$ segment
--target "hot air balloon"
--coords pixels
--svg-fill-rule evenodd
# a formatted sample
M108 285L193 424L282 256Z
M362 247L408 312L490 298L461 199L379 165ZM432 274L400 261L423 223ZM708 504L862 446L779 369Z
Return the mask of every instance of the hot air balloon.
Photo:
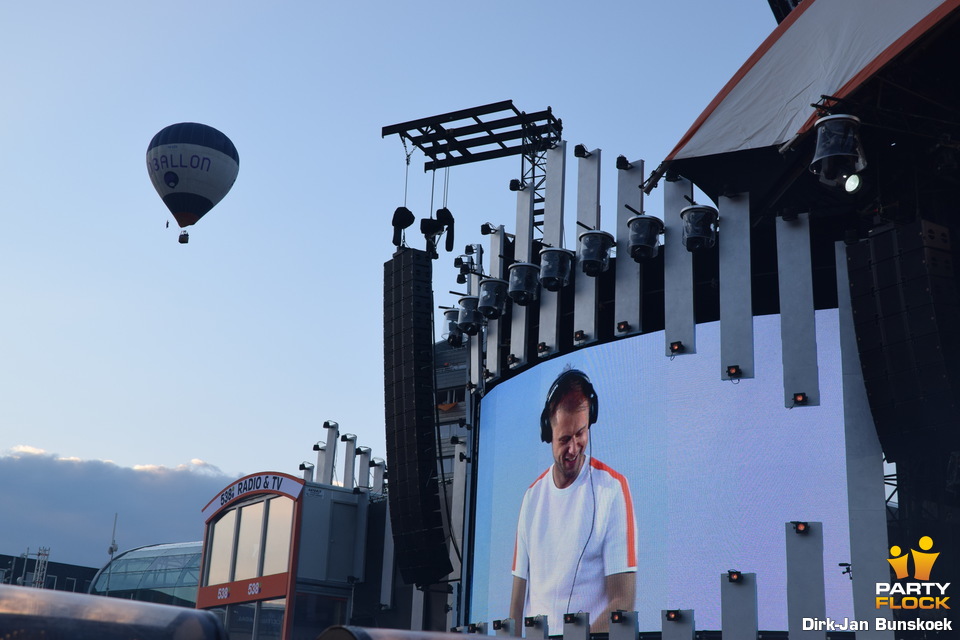
M196 123L180 123L167 126L155 135L149 144L146 156L147 169L152 183L181 228L193 225L216 205L229 192L239 172L239 157L236 148L230 139L221 132L207 125ZM187 243L190 237L185 229L179 236L179 243Z

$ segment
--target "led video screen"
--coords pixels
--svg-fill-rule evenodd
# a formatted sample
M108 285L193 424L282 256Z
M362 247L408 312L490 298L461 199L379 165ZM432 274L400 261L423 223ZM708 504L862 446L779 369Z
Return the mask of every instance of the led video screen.
M817 311L817 336L821 405L784 408L779 316L755 317L755 379L720 380L719 323L697 325L697 353L666 358L662 332L585 348L542 363L496 386L481 400L470 620L510 618L516 572L530 582L523 615L549 614L551 635L563 631L556 611L588 611L598 600L595 591L619 588L607 580L611 571L628 580L640 631L659 631L663 609L694 609L697 629L720 629L720 581L729 569L756 574L760 629L787 629L785 522L823 521L827 616L839 619L853 615L851 583L838 564L850 561L838 320L837 310ZM577 439L594 472L577 501L561 502L551 466L558 457L560 476L571 455L541 440L541 414L553 382L569 367L587 375L596 395L597 421ZM534 594L534 580L557 582Z

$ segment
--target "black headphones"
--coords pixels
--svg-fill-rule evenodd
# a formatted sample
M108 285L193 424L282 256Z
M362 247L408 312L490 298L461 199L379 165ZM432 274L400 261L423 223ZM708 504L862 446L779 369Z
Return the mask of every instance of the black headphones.
M589 377L582 371L575 369L567 369L560 373L549 389L541 416L540 422L541 430L541 440L549 444L552 440L552 427L550 421L550 406L554 396L561 387L565 387L574 379L579 380L583 393L589 402L589 418L588 427L596 422L598 417L598 398Z

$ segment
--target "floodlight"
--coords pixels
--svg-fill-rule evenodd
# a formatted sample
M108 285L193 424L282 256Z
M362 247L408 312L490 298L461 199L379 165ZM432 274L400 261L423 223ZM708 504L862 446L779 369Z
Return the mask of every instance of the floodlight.
M679 621L682 617L680 610L667 610L665 616L667 621L675 622Z
M664 233L664 224L660 219L653 216L643 215L632 216L626 221L629 233L628 242L629 253L632 259L637 262L654 258L658 255L660 243L659 236Z
M539 280L544 288L554 292L558 291L569 283L573 260L575 255L573 251L568 249L548 247L540 250L541 262Z
M727 365L726 370L727 376L730 378L738 378L742 376L743 372L739 365L733 364L735 365Z
M794 405L804 405L808 403L809 399L806 393L803 392L793 393L793 401Z
M492 621L492 625L494 630L498 631L502 629L503 627L503 620L499 619Z
M538 300L538 284L540 268L534 263L517 262L509 266L508 287L508 296L518 305L525 306Z
M743 575L742 572L734 570L729 570L727 573L728 582L733 583L742 583L743 579Z
M607 232L598 230L592 230L581 233L579 237L580 243L579 261L582 270L588 277L597 277L609 268L610 259L609 252L616 242L613 235Z
M689 252L694 252L712 248L716 242L718 211L712 207L701 205L694 205L682 209L680 215L683 223L682 242Z
M481 314L487 318L492 319L498 318L503 314L506 303L508 284L506 280L495 278L487 278L480 281L479 286L479 298L478 309Z
M586 158L591 156L592 154L586 149L585 145L581 144L577 144L574 148L574 156L578 158Z
M616 158L616 168L619 170L629 170L633 168L633 165L629 162L625 156L621 155Z
M610 622L613 624L623 624L626 620L626 611L617 609L611 612L610 617Z
M582 330L577 329L574 334L574 341L579 343L586 341L587 334Z
M339 426L338 422L332 420L328 420L323 423L323 428L329 429L331 428L336 430Z
M563 613L563 620L564 624L573 624L577 622L579 617L579 613Z
M670 343L669 347L670 353L674 355L681 353L686 349L682 341L675 341Z
M490 235L496 232L498 228L498 226L492 223L486 222L481 225L480 230L481 235Z
M524 189L526 185L518 179L511 179L509 183L509 190L515 192L520 191Z
M444 317L447 327L447 335L446 340L449 346L456 348L463 346L463 332L460 328L458 323L459 317L459 310L455 308L444 310Z
M793 526L795 533L799 535L804 535L808 533L810 529L809 523L802 521L790 521Z
M477 335L484 323L484 316L478 311L479 296L465 296L459 299L460 308L457 322L458 326L463 333L469 336Z
M621 321L616 324L616 331L619 333L626 333L630 331L631 326L628 321Z

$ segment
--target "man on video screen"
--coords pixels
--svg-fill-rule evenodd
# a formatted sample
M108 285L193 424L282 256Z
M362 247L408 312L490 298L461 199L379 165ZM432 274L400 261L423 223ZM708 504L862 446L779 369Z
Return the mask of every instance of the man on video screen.
M541 440L550 444L554 463L527 488L521 504L513 563L513 582L509 616L516 621L518 632L523 616L548 615L552 634L562 623L562 614L570 612L590 612L592 632L608 631L610 611L634 609L637 561L636 526L632 499L626 478L589 454L590 427L598 418L598 398L588 377L582 371L567 368L550 386L541 416Z

